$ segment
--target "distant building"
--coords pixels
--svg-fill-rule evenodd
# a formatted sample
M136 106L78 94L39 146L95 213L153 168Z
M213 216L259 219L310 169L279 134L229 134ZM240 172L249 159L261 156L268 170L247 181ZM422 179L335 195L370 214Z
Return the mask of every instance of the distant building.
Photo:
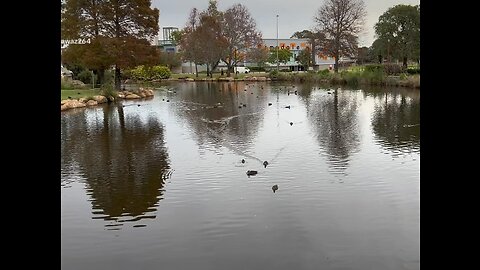
M158 41L157 45L160 49L161 51L168 52L174 52L174 53L178 52L178 50L177 46L174 41L172 36L172 32L179 31L179 28L175 27L164 27L162 28L163 34L163 39L159 40Z
M308 39L294 38L288 39L278 39L278 45L280 49L284 48L289 49L292 55L287 63L280 63L279 66L280 70L288 69L292 71L303 71L304 67L299 62L295 60L302 50L312 47ZM179 29L175 27L163 27L163 39L158 41L158 46L161 51L177 53L179 50L171 35L175 31L179 31ZM317 52L315 56L315 65L313 68L316 70L326 69L334 65L335 59L325 55L321 52ZM195 63L185 62L181 66L181 73L195 73ZM277 45L277 39L262 39L264 47L268 49L275 49ZM252 67L258 64L245 61L237 63L237 66L245 66ZM226 69L226 64L222 60L217 67L217 70ZM276 68L277 64L266 63L266 69L272 69ZM198 71L206 71L206 65L197 65ZM352 62L353 60L346 58L341 58L339 62L344 63Z

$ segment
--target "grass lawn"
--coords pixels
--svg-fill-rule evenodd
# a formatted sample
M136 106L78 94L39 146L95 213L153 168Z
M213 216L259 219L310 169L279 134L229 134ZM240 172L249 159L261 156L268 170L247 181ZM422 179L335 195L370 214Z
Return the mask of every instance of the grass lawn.
M79 98L92 96L97 95L99 95L100 91L99 87L95 89L86 89L66 90L61 89L61 100L68 99L69 96L74 99L78 99Z

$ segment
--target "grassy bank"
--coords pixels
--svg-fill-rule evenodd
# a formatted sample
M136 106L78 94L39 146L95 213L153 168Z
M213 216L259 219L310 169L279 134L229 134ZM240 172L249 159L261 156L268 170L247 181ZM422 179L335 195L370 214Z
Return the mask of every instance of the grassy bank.
M395 76L390 76L381 71L369 71L363 70L347 71L343 71L339 73L334 73L327 70L316 72L307 72L299 73L279 72L274 71L269 74L271 80L282 81L326 83L336 85L342 85L357 86L362 85L385 86L395 86L415 88L420 88L420 75L416 74L412 75L403 73Z
M186 74L172 74L170 78L170 80L181 80L186 78L199 79L204 79L211 78L206 76L206 73L199 73L197 78L195 74L188 74L184 73ZM269 73L263 72L251 72L247 74L241 73L237 74L231 73L230 77L232 77L236 79L242 80L246 77L255 77L253 76L260 77L267 77ZM225 78L227 77L227 73L225 71L223 76L221 73L213 73L212 78L214 79Z
M101 91L99 90L101 89L98 88L94 89L78 89L68 90L62 89L61 92L61 100L64 100L69 98L69 97L73 99L85 98L97 95L99 95Z

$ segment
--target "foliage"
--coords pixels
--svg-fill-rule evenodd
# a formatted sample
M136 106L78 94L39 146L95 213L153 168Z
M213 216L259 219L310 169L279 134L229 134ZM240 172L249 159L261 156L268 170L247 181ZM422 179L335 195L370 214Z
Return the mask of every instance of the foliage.
M241 4L235 4L226 10L222 15L222 26L221 31L226 40L226 49L222 59L227 65L227 76L229 76L234 67L239 61L244 60L243 57L251 48L255 48L262 43L261 39L262 37L261 33L256 28L256 23L245 6Z
M301 65L307 69L313 64L311 51L309 47L305 48L307 49L301 50L301 51L297 57L297 59L296 59Z
M320 47L324 53L335 58L335 64L334 68L336 73L338 72L338 62L341 56L353 56L356 52L358 45L358 35L361 31L363 27L366 14L364 0L325 0L323 4L319 9L315 17L318 29L326 36L321 41Z
M77 76L78 80L79 80L86 84L92 84L92 72L87 70L82 70ZM95 81L97 81L97 78L94 74Z
M181 66L181 61L180 57L177 53L171 52L160 52L160 58L159 65L165 66L171 69Z
M106 97L108 101L110 101L115 100L118 95L118 90L117 92L112 84L103 84L100 91L100 94Z
M383 69L385 73L385 74L390 75L397 75L403 72L403 70L402 66L399 65L394 63L387 63L383 64Z
M72 80L67 80L62 78L61 81L61 89L64 90L73 90L75 88L72 82L70 81Z
M379 64L368 64L370 65L365 65L364 70L368 72L376 72L378 71L383 72L383 65Z
M62 39L80 39L91 40L88 44L69 45L65 51L67 61L80 63L89 69L98 70L99 80L103 79L103 72L111 66L115 65L115 88L120 89L120 70L142 64L153 64L152 61L158 61L157 51L151 46L149 41L158 33L158 22L159 10L151 7L151 1L141 0L106 1L91 1L65 0L62 6L61 21Z
M255 63L260 67L264 67L269 58L269 49L264 47L265 46L258 46L255 48L251 49L247 55L247 60L250 62Z
M291 38L304 38L309 39L309 42L311 47L311 51L312 57L311 55L312 63L312 67L316 64L315 60L315 56L317 53L317 51L321 50L320 43L321 45L321 40L325 40L325 34L321 32L317 31L305 30L300 31L294 32Z
M131 77L134 79L144 81L149 81L153 80L166 79L170 77L171 73L168 67L162 66L156 66L150 67L142 65L141 65L131 70Z
M409 68L405 71L409 74L420 74L420 68Z
M380 42L376 45L381 45L383 51L388 50L388 54L403 62L403 66L407 68L408 59L414 59L418 60L420 56L420 10L419 6L404 5L400 4L389 9L379 17L379 21L375 25L375 32Z
M369 48L364 46L365 47L362 47L358 48L356 57L357 59L356 63L361 65L367 62L370 62L369 53Z
M292 57L292 53L288 49L284 48L285 49L278 49L278 62L281 63L287 63L290 59ZM277 49L275 48L271 49L270 50L270 51L268 59L268 63L275 64L277 64Z

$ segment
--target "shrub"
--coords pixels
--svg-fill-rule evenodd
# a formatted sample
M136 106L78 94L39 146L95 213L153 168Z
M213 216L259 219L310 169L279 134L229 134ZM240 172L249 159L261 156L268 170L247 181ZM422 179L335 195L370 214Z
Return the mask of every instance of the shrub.
M62 77L61 82L61 89L64 90L73 90L75 88L71 80L63 79Z
M406 70L408 74L413 74L411 75L416 74L420 74L420 68L409 68Z
M323 75L327 75L331 72L327 69L323 69L323 70L318 71L318 74Z
M103 81L102 84L113 84L114 82L114 72L111 70L105 70L104 75Z
M369 65L365 65L364 70L364 71L369 72L373 72L382 71L383 73L383 65L379 64L367 64Z
M171 72L169 68L165 66L153 66L151 70L151 75L153 78L154 79L166 79L170 78L171 74Z
M133 79L146 81L149 80L166 79L171 76L171 72L169 68L164 66L160 66L146 67L142 65L131 70L131 75Z
M403 72L403 67L400 65L392 63L385 63L383 66L383 68L384 72L388 75L395 75L399 74Z
M355 86L355 87L359 85L360 78L361 74L357 72L342 72L342 77L345 81L346 84L351 86Z
M86 84L92 84L92 72L87 70L82 70L77 76L78 80L79 80ZM94 75L95 83L98 80L96 75Z
M272 77L277 77L279 73L275 68L273 71L272 69L269 73L269 76Z
M100 94L106 97L108 101L115 100L118 95L117 91L114 88L112 84L103 84L101 88Z
M121 73L122 79L126 80L127 79L132 79L132 71L131 69L129 70L121 70Z

